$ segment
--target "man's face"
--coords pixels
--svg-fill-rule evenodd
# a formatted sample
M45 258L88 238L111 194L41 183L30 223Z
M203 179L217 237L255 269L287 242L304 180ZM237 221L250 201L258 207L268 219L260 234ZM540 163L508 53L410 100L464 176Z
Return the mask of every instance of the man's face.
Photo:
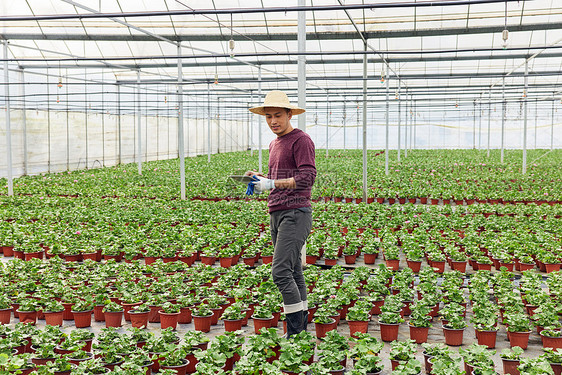
M288 133L293 129L290 123L290 119L292 118L292 111L284 108L274 107L265 107L264 110L267 123L271 130L275 134L279 137L284 135Z

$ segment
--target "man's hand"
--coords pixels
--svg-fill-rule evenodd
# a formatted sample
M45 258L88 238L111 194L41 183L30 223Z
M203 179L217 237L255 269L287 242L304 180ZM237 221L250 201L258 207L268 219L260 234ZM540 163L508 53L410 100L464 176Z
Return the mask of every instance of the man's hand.
M274 180L265 178L266 177L261 177L257 175L253 175L259 180L255 181L249 183L253 184L256 192L260 193L265 191L267 190L271 190L275 188L275 184Z
M260 177L264 177L264 178L266 177L262 174L256 171L248 171L243 175L248 176L255 176L253 175Z

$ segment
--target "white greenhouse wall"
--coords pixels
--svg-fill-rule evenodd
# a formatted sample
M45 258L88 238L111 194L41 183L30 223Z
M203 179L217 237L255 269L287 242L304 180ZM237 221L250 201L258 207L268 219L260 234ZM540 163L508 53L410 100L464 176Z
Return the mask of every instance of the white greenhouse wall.
M121 161L119 161L119 116L111 114L53 111L26 110L27 165L27 174L33 174L90 168L136 162L137 148L137 118L133 115L121 115ZM143 116L141 122L142 161L164 160L178 157L178 132L177 117ZM210 120L211 131L211 153L241 151L248 149L247 125L241 121L223 120L218 122L214 119ZM184 121L184 148L186 157L206 154L208 149L208 121L204 119L186 119ZM11 110L12 161L14 178L26 173L24 169L24 143L23 110ZM0 112L0 177L7 177L6 136L5 110Z

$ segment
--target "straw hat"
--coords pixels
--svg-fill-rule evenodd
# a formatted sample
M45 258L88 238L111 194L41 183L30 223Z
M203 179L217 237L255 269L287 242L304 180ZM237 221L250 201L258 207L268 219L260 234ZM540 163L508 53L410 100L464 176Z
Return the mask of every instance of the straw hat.
M275 90L268 93L265 98L263 105L255 107L248 109L253 113L261 115L265 115L264 107L271 107L284 108L291 109L293 115L298 115L304 113L305 109L300 108L291 104L286 94L281 91Z

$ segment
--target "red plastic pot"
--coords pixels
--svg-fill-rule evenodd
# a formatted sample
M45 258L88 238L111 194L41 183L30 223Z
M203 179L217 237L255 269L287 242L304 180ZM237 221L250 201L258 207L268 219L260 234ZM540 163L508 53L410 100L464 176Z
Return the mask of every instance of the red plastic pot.
M419 261L407 260L407 265L414 273L418 273L420 271L422 262L421 260Z
M461 346L463 341L464 329L454 329L444 326L442 327L446 344L452 346Z
M520 366L520 361L518 360L514 360L504 359L502 358L503 367L503 371L505 375L520 375L520 373L518 369L519 364Z
M129 314L132 327L139 328L147 327L148 323L148 318L149 312L130 312Z
M497 332L496 330L488 331L484 331L476 330L476 334L477 340L479 345L485 345L490 349L491 349L495 348L496 342Z
M186 359L183 360L184 363L180 365L174 366L169 366L161 364L160 367L162 369L168 369L175 370L177 374L178 375L186 375L189 363L190 362Z
M11 319L12 308L9 308L5 309L0 309L0 324L9 324Z
M386 323L379 322L381 334L381 340L385 342L389 342L393 341L397 339L400 325L399 323L390 324Z
M171 328L176 331L179 316L180 312L171 313L167 313L162 310L159 311L160 317L161 329Z
M351 338L352 337L357 338L357 333L367 333L368 329L369 321L351 321L347 321L349 328Z
M123 311L113 312L106 311L104 317L105 315L105 320L106 328L111 327L115 327L117 328L122 326L122 323Z
M18 310L18 316L20 323L30 324L35 325L37 320L37 311L24 311Z
M192 315L192 317L194 325L194 329L198 331L204 332L208 332L210 331L212 315L204 316L200 316Z
M510 342L510 346L512 347L517 346L521 347L523 349L527 349L528 343L529 338L531 331L527 331L529 332L508 332L508 337Z
M91 321L93 310L88 310L90 311L79 311L81 312L74 311L72 312L74 317L75 327L78 328L83 328L90 327L91 325Z
M254 325L254 332L258 335L261 328L266 328L266 329L271 327L271 323L273 319L273 317L269 318L259 318L252 316L252 318Z
M325 337L327 333L328 332L332 330L337 329L337 325L336 320L332 318L331 322L327 323L315 323L315 329L316 337L320 339L321 338Z
M417 344L419 344L427 342L429 327L416 327L409 324L410 334L410 339L414 340Z

